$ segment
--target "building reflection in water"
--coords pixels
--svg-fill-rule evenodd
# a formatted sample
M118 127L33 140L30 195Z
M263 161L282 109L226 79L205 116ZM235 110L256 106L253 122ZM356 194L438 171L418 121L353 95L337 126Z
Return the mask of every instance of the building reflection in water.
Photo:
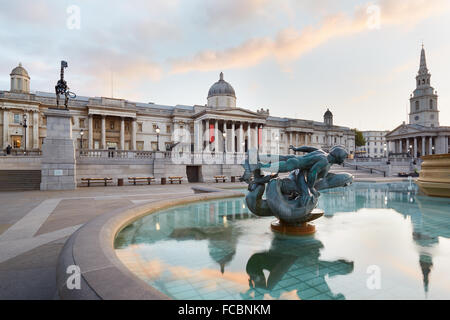
M222 274L226 273L227 268L235 258L239 240L246 236L257 221L248 221L249 225L243 226L246 220L264 219L252 215L246 207L244 198L237 198L200 203L170 209L160 214L151 215L136 221L121 232L116 240L116 248L128 244L138 244L153 243L170 239L179 241L194 240L207 241L208 254ZM285 238L273 235L268 231L267 245L270 249L251 254L246 263L246 271L249 281L248 289L240 294L243 299L261 298L262 294L269 294L273 298L281 298L285 292L294 292L299 299L308 299L310 289L319 290L323 299L345 299L342 293L332 293L325 278L353 273L353 261L340 260L330 261L320 260L320 252L324 247L321 241L313 237L297 238ZM319 207L325 211L325 215L329 218L340 212L352 212L357 215L360 208L392 209L411 221L413 228L412 236L418 255L418 264L423 276L423 288L426 293L429 287L433 269L433 257L429 249L438 244L439 237L450 238L450 212L444 209L450 206L449 199L435 199L417 195L417 190L404 183L380 184L371 184L357 183L349 187L334 189L320 193ZM260 244L255 244L254 248L262 249Z
M433 258L430 251L426 249L437 245L439 241L439 237L450 238L450 199L433 198L424 196L418 194L418 188L413 184L398 183L380 184L370 184L358 183L346 188L339 188L323 192L322 191L318 206L325 210L325 216L330 218L335 214L339 212L356 212L363 208L379 208L392 209L403 216L410 219L413 227L412 238L416 244L419 257L419 264L423 277L423 283L424 291L428 293L430 275L433 265Z

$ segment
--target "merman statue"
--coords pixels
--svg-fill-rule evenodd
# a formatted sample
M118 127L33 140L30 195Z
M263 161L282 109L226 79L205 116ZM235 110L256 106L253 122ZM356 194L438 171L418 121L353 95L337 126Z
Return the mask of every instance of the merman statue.
M338 146L332 148L329 153L313 147L304 146L296 148L290 145L291 150L307 153L300 156L293 155L277 156L278 162L262 163L259 158L255 164L249 163L249 155L243 165L245 170L241 179L249 184L246 199L248 208L255 214L261 216L276 216L280 222L276 225L272 224L272 229L278 230L291 230L295 233L313 233L315 229L306 223L322 216L323 212L315 210L321 190L349 185L353 182L353 175L346 173L335 174L328 172L333 164L342 164L348 155L346 150ZM277 173L286 173L291 172L287 178L279 178ZM276 173L272 175L264 175L263 171ZM274 158L273 154L266 157ZM266 191L266 198L262 198Z

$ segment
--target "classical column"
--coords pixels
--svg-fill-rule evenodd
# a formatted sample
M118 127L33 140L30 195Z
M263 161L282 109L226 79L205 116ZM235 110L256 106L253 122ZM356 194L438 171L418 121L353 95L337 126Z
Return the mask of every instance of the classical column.
M239 129L239 149L238 149L240 153L243 153L244 151L244 139L243 124L244 123L240 122Z
M434 138L430 136L429 139L429 155L430 155L434 154L432 152L433 139Z
M402 153L403 152L402 139L399 139L399 153Z
M106 149L106 120L104 115L102 115L101 120L101 149Z
M218 120L216 119L214 123L214 149L216 153L219 151L219 147L218 130Z
M248 121L247 130L247 141L248 149L249 151L252 147L252 136L251 129L251 125Z
M422 136L422 156L425 156L426 155L426 151L425 146L426 148L426 143L425 136Z
M39 111L33 111L33 149L39 149Z
M206 119L205 122L206 141L206 145L205 149L208 151L210 151L210 124L209 119Z
M408 137L406 140L407 153L412 153L412 150L410 148L410 141Z
M194 120L194 151L197 152L201 152L200 144L201 130L201 125L202 125L201 121L196 120L195 122Z
M131 150L136 150L136 118L134 118L132 119L131 134Z
M254 143L255 149L257 149L258 151L259 147L258 141L259 139L259 124L255 124L255 130L254 139Z
M124 121L124 117L121 117L120 134L120 149L123 150L125 149L125 133L124 135L125 128Z
M9 140L8 132L9 122L9 112L5 107L3 110L3 149L4 149L10 144L8 140ZM11 145L12 147L12 142Z
M414 146L413 157L416 158L417 158L417 139L418 138L414 137Z
M234 153L235 153L235 123L236 122L232 121L231 126L231 152Z
M292 132L289 132L289 144L288 148L293 145L292 140ZM290 149L288 149L288 154L294 153L294 151Z
M89 149L93 149L93 134L94 136L93 129L93 116L94 115L90 114L88 116L88 147Z

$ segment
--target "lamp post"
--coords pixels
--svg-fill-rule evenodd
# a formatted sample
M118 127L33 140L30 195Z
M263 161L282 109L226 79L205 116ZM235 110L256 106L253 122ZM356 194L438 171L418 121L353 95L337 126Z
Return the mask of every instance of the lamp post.
M24 136L24 154L26 154L26 144L27 146L26 141L27 137L26 136L27 120L27 115L25 114L23 114L23 120Z
M157 151L160 151L159 146L159 136L160 130L159 126L157 126L155 132L156 130L157 136Z
M83 143L83 139L84 131L82 128L80 131L80 156L82 153Z

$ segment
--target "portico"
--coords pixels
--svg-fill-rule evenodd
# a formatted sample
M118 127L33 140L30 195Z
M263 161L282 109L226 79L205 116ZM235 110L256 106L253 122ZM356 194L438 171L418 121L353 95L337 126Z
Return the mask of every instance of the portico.
M258 114L244 109L235 108L233 109L218 109L210 111L208 110L199 113L194 121L194 134L195 144L197 147L196 152L208 151L213 152L238 153L243 153L250 149L259 149L263 146L264 131L264 127L266 123L266 119Z

